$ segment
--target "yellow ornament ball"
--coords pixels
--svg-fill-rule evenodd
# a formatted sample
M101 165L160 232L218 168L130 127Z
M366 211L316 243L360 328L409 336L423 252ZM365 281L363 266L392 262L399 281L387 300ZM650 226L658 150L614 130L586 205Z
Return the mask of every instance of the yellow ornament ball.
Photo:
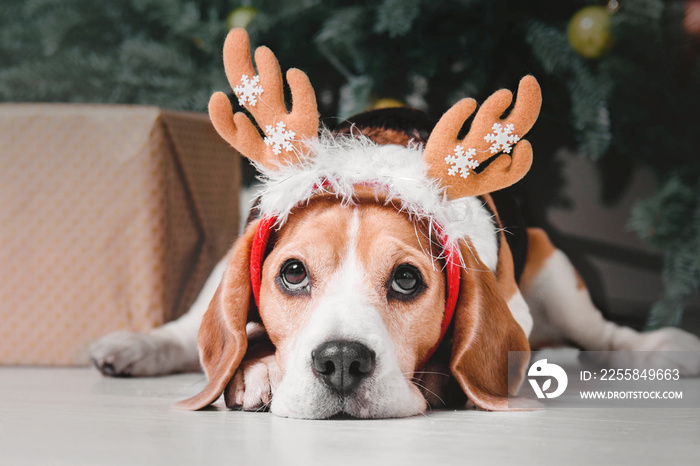
M241 27L245 28L255 17L258 13L258 9L254 7L250 6L241 6L234 9L227 15L226 20L226 25L229 30L237 27Z
M368 110L372 110L388 108L401 107L405 107L406 104L396 99L390 98L380 98L373 102L368 108Z
M614 39L611 33L611 17L612 13L605 7L601 6L589 6L578 11L571 19L568 25L567 32L568 40L571 47L584 57L589 59L601 57L614 43Z

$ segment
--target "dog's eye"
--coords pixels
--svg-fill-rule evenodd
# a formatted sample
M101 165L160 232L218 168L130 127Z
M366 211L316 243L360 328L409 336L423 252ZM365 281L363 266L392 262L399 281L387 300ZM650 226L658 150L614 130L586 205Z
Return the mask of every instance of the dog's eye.
M295 259L291 259L284 263L280 272L280 276L283 284L289 291L296 291L304 289L308 286L309 278L304 264L300 261Z
M391 284L391 291L399 295L397 297L409 297L417 293L422 287L423 283L421 275L417 268L408 264L402 264L396 268L393 274Z

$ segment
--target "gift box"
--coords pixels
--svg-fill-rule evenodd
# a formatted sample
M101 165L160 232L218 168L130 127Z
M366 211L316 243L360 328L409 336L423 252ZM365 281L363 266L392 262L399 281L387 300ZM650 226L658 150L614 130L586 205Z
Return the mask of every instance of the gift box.
M218 136L205 115L166 111L155 107L46 104L0 104L0 364L78 365L88 363L87 348L95 338L115 330L147 331L186 312L215 264L232 244L239 226L240 157Z

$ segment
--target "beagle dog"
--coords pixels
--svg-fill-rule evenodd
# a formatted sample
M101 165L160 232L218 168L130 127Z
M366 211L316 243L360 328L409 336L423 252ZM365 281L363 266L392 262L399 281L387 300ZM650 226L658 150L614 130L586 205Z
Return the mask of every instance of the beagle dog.
M472 98L459 101L433 127L420 112L404 109L363 113L332 132L320 130L314 92L304 72L292 69L286 74L293 100L292 111L286 111L280 67L270 49L258 47L253 68L248 36L243 29L231 30L224 46L225 71L239 102L257 121L260 132L243 113L233 114L228 96L217 92L209 103L210 116L218 133L260 168L263 186L245 229L225 259L216 268L188 314L145 335L120 332L103 337L90 348L93 362L104 375L152 376L203 368L209 382L200 393L177 404L183 409L202 409L223 396L227 407L248 410L268 409L278 416L319 419L342 413L361 418L405 417L456 403L494 411L508 410L508 397L517 392L529 360L509 360L509 350L523 353L545 344L571 343L588 350L700 350L700 338L672 327L644 334L605 320L591 300L583 282L565 255L554 247L543 230L522 228L499 216L498 204L505 198L503 190L522 178L532 165L532 146L522 138L538 117L541 99L538 83L531 75L521 80L513 109L502 119L513 98L508 90L497 91L479 108L466 136L461 127L477 107ZM700 373L700 360L680 368L687 374Z

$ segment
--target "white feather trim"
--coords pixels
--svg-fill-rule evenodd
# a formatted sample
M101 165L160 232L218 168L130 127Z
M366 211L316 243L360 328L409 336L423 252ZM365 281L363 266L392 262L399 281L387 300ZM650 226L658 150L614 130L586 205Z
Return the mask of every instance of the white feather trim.
M262 214L278 217L278 226L283 225L294 208L308 202L313 195L323 190L333 193L344 203L353 203L354 185L363 184L376 185L390 201L400 202L403 210L411 217L433 219L442 226L449 243L455 243L461 238L469 238L483 263L492 270L496 269L498 249L496 228L490 213L478 198L470 197L449 201L436 181L429 179L423 157L423 147L419 143L406 147L395 145L378 145L362 135L337 135L324 130L318 139L309 142L311 156L297 164L280 166L276 171L259 166L263 186L259 196L259 208Z

